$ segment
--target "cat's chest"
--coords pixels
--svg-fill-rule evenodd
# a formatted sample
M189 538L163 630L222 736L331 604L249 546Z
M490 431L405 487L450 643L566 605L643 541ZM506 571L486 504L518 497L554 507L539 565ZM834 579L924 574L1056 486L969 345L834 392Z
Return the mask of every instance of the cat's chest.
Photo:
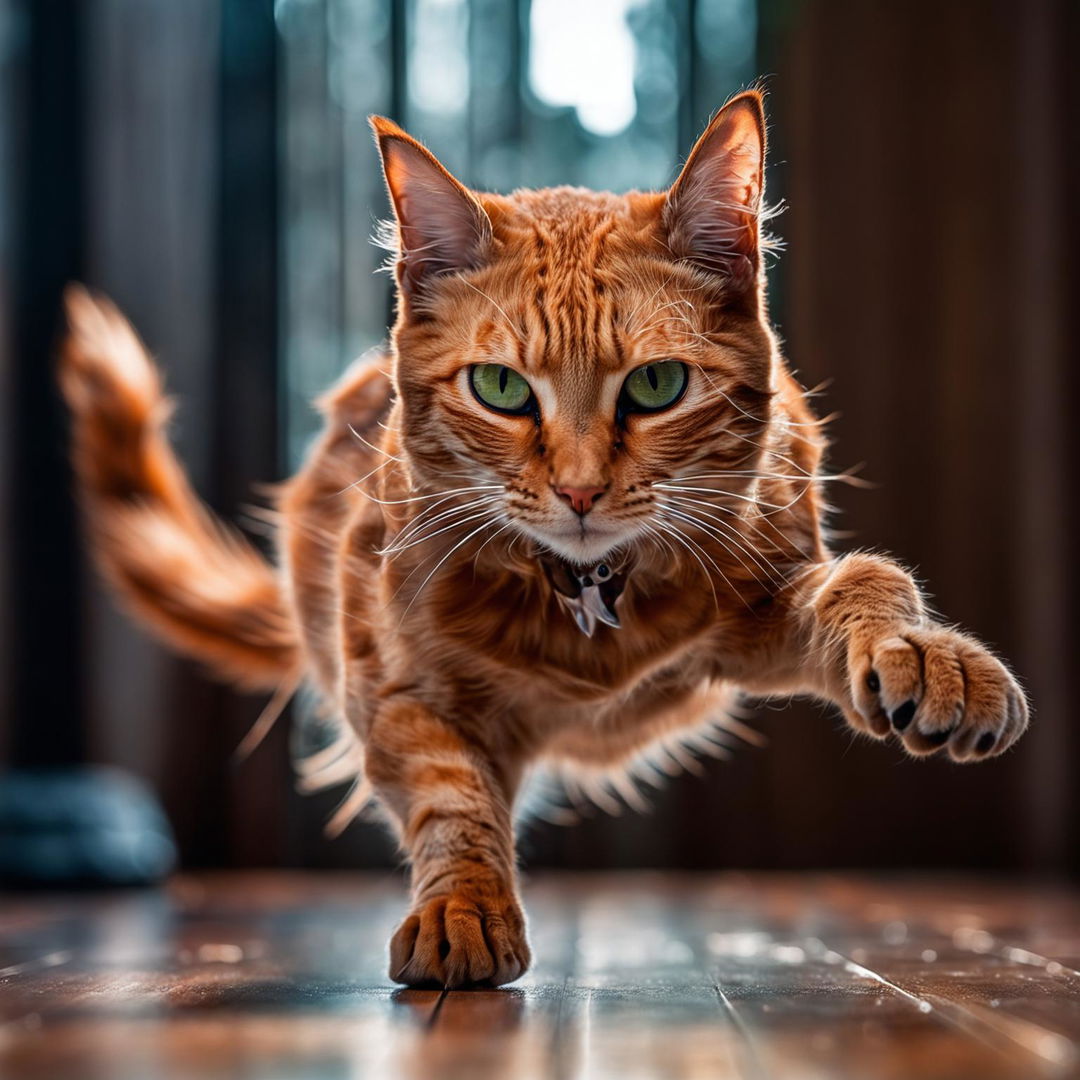
M663 673L665 682L691 684L719 674L717 642L724 636L725 612L693 595L642 596L628 590L614 608L619 626L596 621L590 625L591 635L585 633L576 612L555 595L531 592L506 605L460 602L439 621L459 657L465 652L501 692L531 704L585 702L599 703L632 693L637 686Z

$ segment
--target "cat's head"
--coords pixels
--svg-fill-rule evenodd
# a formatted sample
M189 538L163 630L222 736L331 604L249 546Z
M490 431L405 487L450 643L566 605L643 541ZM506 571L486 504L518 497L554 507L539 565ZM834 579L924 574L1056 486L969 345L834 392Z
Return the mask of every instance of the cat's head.
M394 332L395 370L404 450L422 480L452 491L477 485L470 527L503 526L578 564L593 563L646 537L656 540L679 528L677 496L657 484L695 476L739 499L759 458L774 387L774 344L764 316L761 221L765 121L758 92L738 95L712 120L669 191L617 195L574 188L523 190L506 196L468 191L429 152L388 120L372 119L395 214L399 313Z

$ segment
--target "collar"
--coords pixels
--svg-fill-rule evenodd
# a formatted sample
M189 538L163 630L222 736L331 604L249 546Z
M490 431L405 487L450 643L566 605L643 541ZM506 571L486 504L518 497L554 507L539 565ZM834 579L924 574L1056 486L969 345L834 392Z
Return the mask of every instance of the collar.
M540 557L540 561L563 609L570 613L579 629L588 637L592 638L598 622L618 630L621 625L615 606L625 587L628 571L626 564L616 567L606 562L583 567L554 556L545 555Z

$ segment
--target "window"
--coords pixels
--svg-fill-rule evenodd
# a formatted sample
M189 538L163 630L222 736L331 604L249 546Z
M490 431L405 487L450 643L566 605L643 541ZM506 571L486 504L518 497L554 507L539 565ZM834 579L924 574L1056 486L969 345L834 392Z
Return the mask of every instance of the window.
M618 190L662 186L672 179L679 159L715 108L755 76L756 0L454 0L279 0L274 11L281 40L281 148L283 172L283 379L288 459L295 463L319 424L310 404L355 356L382 343L391 317L390 280L376 273L385 254L370 242L378 217L388 213L378 163L365 117L371 112L388 114L428 144L463 182L489 191L567 183Z

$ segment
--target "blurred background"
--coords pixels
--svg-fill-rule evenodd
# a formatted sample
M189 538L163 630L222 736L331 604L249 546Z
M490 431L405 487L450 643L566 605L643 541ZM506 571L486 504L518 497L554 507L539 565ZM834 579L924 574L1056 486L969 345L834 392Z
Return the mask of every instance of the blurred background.
M341 792L303 798L293 791L288 720L242 765L231 754L262 706L206 681L194 666L167 655L113 609L84 560L65 456L66 427L51 377L61 286L74 277L110 292L161 358L181 404L174 434L199 489L217 511L241 520L254 483L283 478L297 463L317 424L310 402L355 355L383 341L391 304L370 234L387 207L365 114L387 113L425 141L465 183L498 190L566 182L618 189L665 186L710 115L730 94L765 75L771 126L768 196L789 206L775 224L788 249L770 269L770 304L791 362L808 386L831 378L818 409L835 411L833 465L864 464L875 489L835 491L840 547L884 547L918 570L943 613L977 631L1013 660L1035 702L1035 726L1012 754L976 768L904 760L896 746L854 741L831 710L807 704L763 709L753 723L769 740L655 793L653 814L595 815L573 828L536 823L522 845L529 867L949 867L1071 874L1080 869L1077 790L1080 768L1071 686L1077 663L1075 542L1078 246L1080 8L1070 0L895 0L173 0L0 0L0 764L15 770L110 763L143 778L164 803L185 866L383 866L394 857L379 828L359 823L334 842L320 831Z

